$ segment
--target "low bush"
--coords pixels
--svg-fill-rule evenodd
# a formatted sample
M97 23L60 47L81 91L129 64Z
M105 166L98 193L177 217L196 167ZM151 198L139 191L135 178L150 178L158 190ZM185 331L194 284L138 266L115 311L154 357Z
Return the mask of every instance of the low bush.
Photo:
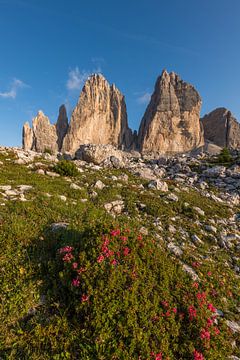
M232 156L228 148L223 148L218 156L218 162L221 163L228 163L232 161Z
M67 176L74 177L78 175L78 170L76 166L73 162L66 160L60 160L54 167L54 171L59 174L63 176Z
M57 260L61 293L64 293L65 304L67 309L71 309L70 313L79 334L77 347L82 359L118 360L125 359L148 360L152 359L159 360L187 359L204 360L226 359L230 351L231 338L222 321L216 314L215 302L217 298L212 286L210 273L201 281L192 281L160 246L156 241L128 229L121 230L118 228L100 236L93 236L87 241L69 242L57 250Z

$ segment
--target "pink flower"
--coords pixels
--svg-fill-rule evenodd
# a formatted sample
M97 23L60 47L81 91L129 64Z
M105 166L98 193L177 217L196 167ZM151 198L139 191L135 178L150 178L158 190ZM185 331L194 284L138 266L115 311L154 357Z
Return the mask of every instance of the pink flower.
M206 329L202 329L200 333L200 337L202 340L207 339L205 340L210 340L210 336L211 336L210 332Z
M110 232L111 236L119 236L120 234L120 230L118 229L114 230L113 230Z
M220 330L216 327L214 327L214 331L215 335L219 335L220 334Z
M210 327L213 323L214 322L213 319L209 318L207 320L207 325Z
M156 354L153 352L151 352L150 355L152 357L156 360L162 360L162 353L158 353Z
M66 253L63 258L63 261L66 262L71 262L71 260L75 257L70 253Z
M200 285L196 282L195 281L192 285L194 288L198 288L199 286Z
M70 246L66 246L64 247L59 249L59 253L62 254L63 253L67 253L73 251L74 248Z
M77 269L78 265L77 261L76 263L75 261L72 265L73 270L74 269Z
M212 274L212 272L210 271L206 273L208 274L206 275L211 276Z
M118 260L114 259L111 261L111 265L117 266L115 265L117 265L117 261Z
M193 354L194 356L194 360L204 360L204 357L201 353L196 350L195 349Z
M77 287L79 287L80 283L79 279L77 278L75 279L73 279L72 282L72 286Z
M216 309L210 302L207 306L208 309L213 313L217 312L216 311Z
M123 250L123 252L124 256L125 256L129 255L130 251L131 250L127 247L126 246Z
M176 315L177 311L177 308L173 308L172 310Z
M127 237L125 236L121 236L121 239L123 243L126 243L127 241Z
M89 300L89 296L85 294L83 294L81 298L82 303L83 302L87 302Z
M193 261L192 266L196 268L200 267L200 263L198 262L194 262Z
M193 308L195 307L191 305L190 307L189 305L188 311L190 319L191 322L194 318L196 318L197 314L197 312L195 308Z
M167 317L169 317L171 314L170 310L168 310L165 315Z
M162 305L165 307L169 307L169 305L167 301L162 301Z
M98 264L99 263L103 262L105 258L104 255L100 255L97 259Z
M109 253L105 255L107 256L108 254L109 257L114 256L114 251L113 250L109 250L108 252Z

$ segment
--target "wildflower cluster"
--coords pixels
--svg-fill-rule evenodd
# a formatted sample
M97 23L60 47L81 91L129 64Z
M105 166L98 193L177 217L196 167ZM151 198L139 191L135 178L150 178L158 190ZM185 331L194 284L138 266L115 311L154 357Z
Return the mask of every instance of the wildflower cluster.
M224 338L221 322L216 315L216 309L212 300L217 298L217 294L209 284L211 279L211 272L207 276L207 280L202 282L197 281L193 282L184 274L179 266L171 260L165 252L151 239L128 229L121 230L119 227L98 236L92 240L91 246L82 245L74 242L74 246L67 245L58 250L62 266L60 273L62 284L69 292L69 308L73 309L78 319L79 333L87 344L91 344L91 351L90 358L119 358L150 360L170 360L180 358L189 358L189 353L193 360L216 359L218 355L228 351ZM199 268L200 264L194 266Z

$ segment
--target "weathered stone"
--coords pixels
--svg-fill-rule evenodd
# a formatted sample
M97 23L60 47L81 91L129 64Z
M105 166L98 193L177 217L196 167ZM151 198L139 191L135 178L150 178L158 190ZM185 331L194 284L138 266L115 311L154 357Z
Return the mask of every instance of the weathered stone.
M68 127L68 121L65 107L63 104L59 109L59 114L58 119L56 125L52 125L49 120L47 116L45 116L43 112L39 111L37 115L33 120L33 126L31 130L29 123L25 123L23 127L23 136L22 141L24 150L33 150L37 152L42 152L49 151L52 153L56 153L61 150L62 146L63 138L65 137Z
M235 119L230 111L225 108L218 108L213 111L202 118L202 122L204 129L204 133L205 139L221 147L226 147L235 149L240 148L240 126L239 122Z
M26 150L32 150L33 146L33 131L30 126L28 122L26 122L23 127L22 139L23 145L23 149Z
M168 74L165 69L156 82L155 89L141 123L139 131L138 140L139 147L142 152L173 153L186 152L200 147L204 144L202 127L199 120L200 116L201 98L193 86L184 82L174 73Z
M98 74L93 74L86 82L83 88L77 105L73 112L68 131L63 143L63 151L66 152L74 153L79 149L80 145L87 144L110 144L119 147L130 148L132 144L132 133L128 126L126 107L124 97L118 89L114 85L110 85L102 75Z
M79 159L83 160L87 162L91 162L97 165L98 165L102 164L105 160L109 159L113 156L118 159L121 163L124 156L126 156L123 151L121 151L110 145L98 145L89 144L85 145L81 145L79 149L76 153L76 158Z

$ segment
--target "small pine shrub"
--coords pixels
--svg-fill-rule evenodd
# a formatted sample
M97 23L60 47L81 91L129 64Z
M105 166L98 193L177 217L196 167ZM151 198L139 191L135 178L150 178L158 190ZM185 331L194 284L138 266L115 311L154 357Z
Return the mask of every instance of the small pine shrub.
M66 160L60 160L54 167L54 171L62 176L67 176L74 177L78 175L78 170L76 166L73 162Z
M59 248L57 252L59 281L59 288L64 296L66 308L71 310L71 315L74 319L74 323L79 335L78 340L78 346L81 350L81 359L106 359L167 360L184 359L205 360L226 359L230 351L231 341L222 321L216 317L216 310L213 304L217 299L213 297L210 278L211 274L201 282L191 280L160 246L157 242L149 238L144 238L135 231L116 229L102 236L93 236L87 241L74 242Z
M223 148L218 156L218 162L221 163L227 163L232 161L232 157L230 152L228 148Z
M47 148L45 148L44 151L45 154L53 155L53 153L51 149Z

